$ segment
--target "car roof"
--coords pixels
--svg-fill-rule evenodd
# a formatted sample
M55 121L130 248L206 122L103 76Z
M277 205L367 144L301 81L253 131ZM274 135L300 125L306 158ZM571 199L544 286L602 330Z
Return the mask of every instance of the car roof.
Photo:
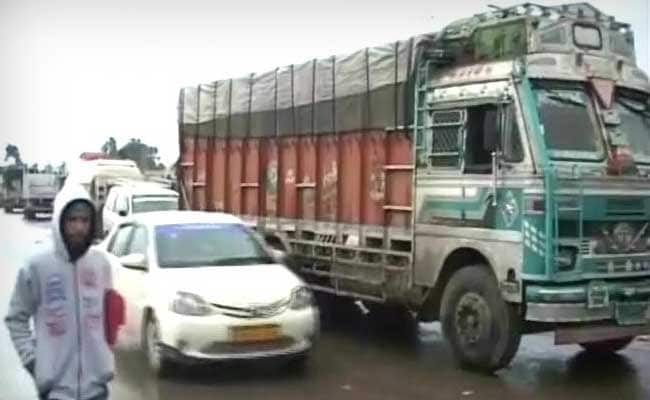
M178 192L173 190L162 187L159 184L153 183L142 182L137 184L119 184L111 188L111 192L113 191L117 191L137 196L140 195L149 195L172 196L178 196Z
M129 220L130 221L154 227L156 226L180 224L198 224L203 223L226 224L246 225L243 221L234 215L220 212L193 211L181 210L169 210L167 211L155 211L133 215Z

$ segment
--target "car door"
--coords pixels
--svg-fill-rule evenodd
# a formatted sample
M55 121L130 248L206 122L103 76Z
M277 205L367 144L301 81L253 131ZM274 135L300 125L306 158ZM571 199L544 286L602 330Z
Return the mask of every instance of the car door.
M125 255L129 255L140 254L144 256L146 261L144 269L136 267L123 266L123 273L128 276L129 286L129 290L131 298L131 315L132 328L138 337L141 337L141 324L143 317L144 310L147 305L148 295L148 290L147 281L149 277L148 263L149 247L148 229L143 225L134 225L133 229Z
M105 205L103 209L103 227L105 234L108 234L113 228L116 224L116 206L117 202L120 192L118 188L113 188L110 192Z
M134 320L135 313L134 302L134 281L136 278L132 272L121 264L120 258L126 255L134 229L134 224L123 224L117 228L115 232L109 240L108 246L106 248L110 255L113 272L113 283L115 288L123 297L125 301L125 309L126 318L124 332L129 340L133 339L137 339L136 335L137 321Z

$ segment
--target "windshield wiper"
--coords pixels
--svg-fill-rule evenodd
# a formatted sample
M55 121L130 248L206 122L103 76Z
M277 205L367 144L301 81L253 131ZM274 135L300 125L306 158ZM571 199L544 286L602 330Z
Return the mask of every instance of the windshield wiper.
M566 104L574 105L582 107L586 107L586 103L584 101L570 95L565 94L557 92L550 90L544 90L546 98Z
M221 258L213 260L208 264L218 266L239 265L262 264L271 264L275 262L271 257L263 256L252 256L250 257L239 257Z

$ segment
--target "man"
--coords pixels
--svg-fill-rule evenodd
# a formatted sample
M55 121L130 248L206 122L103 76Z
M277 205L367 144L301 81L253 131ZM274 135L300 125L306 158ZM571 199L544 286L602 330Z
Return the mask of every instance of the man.
M110 264L103 250L91 247L95 222L95 211L86 191L80 186L70 184L65 186L55 199L52 223L53 230L51 243L37 251L19 272L8 313L5 319L12 340L24 366L34 378L40 398L44 400L104 400L108 398L107 384L113 378L114 362L108 338L105 308L107 293L111 293L112 283ZM30 318L33 318L34 333L30 327Z

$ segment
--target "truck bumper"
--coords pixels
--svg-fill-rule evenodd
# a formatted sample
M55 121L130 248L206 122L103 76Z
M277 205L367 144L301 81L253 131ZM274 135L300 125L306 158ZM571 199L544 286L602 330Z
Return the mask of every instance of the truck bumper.
M618 326L638 326L650 324L650 279L646 278L640 281L595 281L561 286L557 285L552 286L532 285L526 287L526 320L531 321L549 323L576 323L611 322Z

